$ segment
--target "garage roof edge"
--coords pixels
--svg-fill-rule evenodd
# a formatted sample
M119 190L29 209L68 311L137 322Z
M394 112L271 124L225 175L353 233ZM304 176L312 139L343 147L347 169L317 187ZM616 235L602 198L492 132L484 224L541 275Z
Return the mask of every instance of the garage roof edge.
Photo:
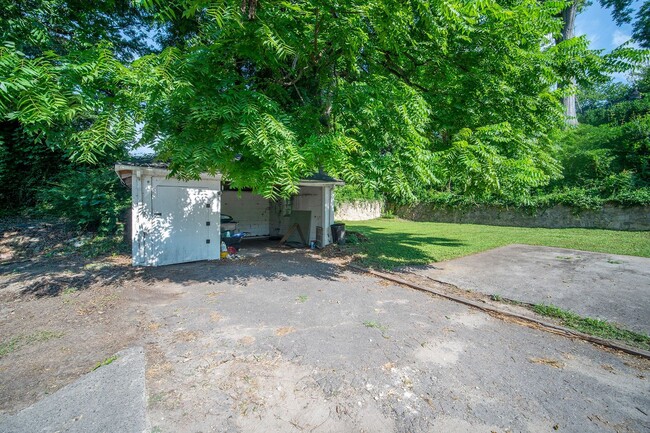
M114 171L123 179L130 176L124 174L140 171L144 174L151 175L169 176L170 171L167 167L167 164L161 163L123 163L119 162L115 164ZM206 173L201 173L199 176L201 180L221 180L222 176L220 173L213 175Z
M130 176L125 173L130 173L141 170L144 174L169 176L170 171L167 163L143 162L119 162L115 164L114 171L123 179ZM316 173L308 178L302 179L299 183L300 186L341 186L346 183L323 173ZM222 180L222 174L211 175L208 173L201 173L200 180Z

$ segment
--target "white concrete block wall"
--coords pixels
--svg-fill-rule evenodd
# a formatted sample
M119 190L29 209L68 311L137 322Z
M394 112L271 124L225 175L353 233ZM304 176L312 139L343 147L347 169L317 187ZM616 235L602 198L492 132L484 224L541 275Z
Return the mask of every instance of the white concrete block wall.
M223 191L221 198L221 212L232 216L237 221L239 230L250 232L252 236L280 236L286 233L289 228L290 221L284 200L273 202L251 192ZM291 199L291 210L308 210L312 211L310 232L308 241L316 239L316 226L323 227L326 244L331 237L329 226L334 223L334 217L332 209L332 187L311 186L301 186L298 194Z
M335 217L337 220L350 221L362 221L374 219L381 217L384 202L376 200L357 200L350 202L342 203L337 206L335 213Z
M225 214L230 215L238 222L238 230L242 232L248 232L253 236L270 236L270 201L262 196L254 194L248 191L243 191L240 193L236 191L223 191L221 198L221 212Z

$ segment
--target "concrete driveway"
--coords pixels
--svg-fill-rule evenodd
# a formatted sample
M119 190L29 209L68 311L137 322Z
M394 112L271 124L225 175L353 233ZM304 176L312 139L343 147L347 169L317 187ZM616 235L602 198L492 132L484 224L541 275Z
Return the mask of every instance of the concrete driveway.
M143 432L147 430L146 417L145 373L145 358L142 348L134 347L115 354L105 366L101 366L74 382L12 416L0 417L0 432L5 433L35 432L42 433L58 433Z
M556 248L525 245L511 245L425 267L408 268L411 272L488 295L497 295L510 299L533 304L552 304L572 311L582 316L596 318L616 323L636 332L650 334L650 259L640 257L615 255Z
M602 350L592 345L503 321L467 307L316 260L299 251L269 252L238 262L198 263L146 270L139 281L123 281L138 293L144 286L159 293L161 302L136 301L140 319L147 330L136 343L144 347L146 362L147 419L152 432L316 432L544 432L642 432L650 430L650 365L647 360Z

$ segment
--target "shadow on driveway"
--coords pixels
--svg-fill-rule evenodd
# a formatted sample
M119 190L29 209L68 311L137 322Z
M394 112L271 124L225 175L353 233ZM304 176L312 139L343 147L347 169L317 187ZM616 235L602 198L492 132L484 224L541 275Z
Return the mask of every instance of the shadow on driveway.
M355 224L355 229L372 239L370 244L361 244L361 248L366 256L365 261L372 265L379 264L383 267L388 268L393 268L407 264L426 264L437 261L437 258L421 249L421 245L437 245L451 248L465 246L466 244L457 239L432 236L425 234L395 233L369 226Z
M55 258L47 259L42 258L10 264L0 265L0 298L9 299L21 297L56 297L64 293L85 290L96 285L121 284L134 279L141 280L151 285L159 283L175 283L185 286L201 283L229 283L235 285L246 285L250 279L285 280L294 276L307 276L322 280L333 280L337 273L335 266L317 267L305 266L304 255L311 252L307 249L294 249L278 246L278 241L256 240L243 241L239 259L227 259L216 261L202 261L155 267L143 267L135 268L131 266L129 256L108 257L92 260L85 260L78 257Z

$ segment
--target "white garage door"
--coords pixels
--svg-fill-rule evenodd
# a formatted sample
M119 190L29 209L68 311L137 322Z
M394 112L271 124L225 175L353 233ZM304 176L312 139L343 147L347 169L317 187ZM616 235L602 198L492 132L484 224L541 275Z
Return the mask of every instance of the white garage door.
M214 190L199 188L193 188L178 186L158 185L154 183L152 193L152 216L153 228L148 232L147 246L148 262L153 265L161 265L211 259L217 259L219 255L219 192Z

